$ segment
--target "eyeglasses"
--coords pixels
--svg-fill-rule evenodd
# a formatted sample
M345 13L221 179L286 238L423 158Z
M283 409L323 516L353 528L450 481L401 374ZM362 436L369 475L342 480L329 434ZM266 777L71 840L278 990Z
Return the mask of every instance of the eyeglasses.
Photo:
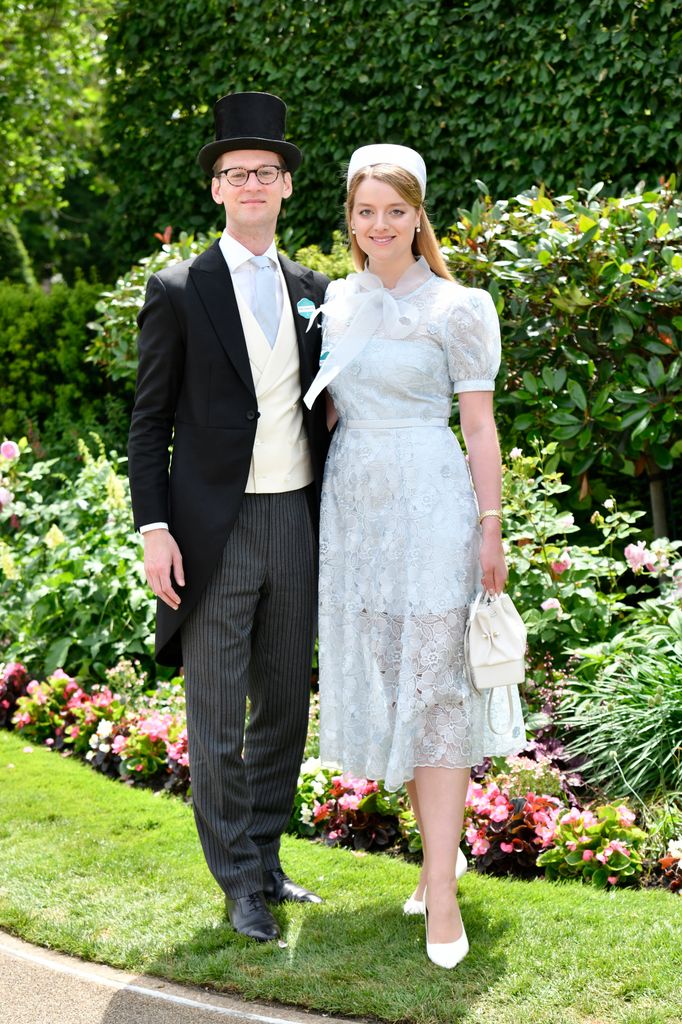
M278 166L274 165L264 165L254 169L249 169L238 167L228 168L215 172L214 176L219 178L223 175L228 183L236 187L242 186L246 184L251 174L255 175L258 182L265 185L274 183L280 173L284 174L285 170Z

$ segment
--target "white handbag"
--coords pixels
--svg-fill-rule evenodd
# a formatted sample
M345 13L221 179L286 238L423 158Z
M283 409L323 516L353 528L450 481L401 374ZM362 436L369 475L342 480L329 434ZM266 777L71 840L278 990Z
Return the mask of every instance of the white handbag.
M465 664L468 679L473 688L481 695L487 695L487 720L489 728L498 735L508 732L513 719L512 687L524 682L525 672L526 627L510 596L505 593L494 597L481 591L471 605L464 640ZM499 687L507 687L509 717L503 728L494 728L491 715L492 690Z

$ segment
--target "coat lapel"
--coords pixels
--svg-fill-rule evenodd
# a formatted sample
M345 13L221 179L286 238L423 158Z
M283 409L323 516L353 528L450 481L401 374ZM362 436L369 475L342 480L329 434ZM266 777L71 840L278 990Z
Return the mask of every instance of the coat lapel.
M221 345L237 373L250 392L255 395L255 390L245 338L231 276L217 241L198 256L190 267L189 274Z
M311 345L317 340L317 334L313 329L306 338L306 330L310 321L298 313L297 304L303 298L312 299L314 280L312 271L297 264L279 253L279 259L289 295L294 321L299 352L302 395L306 392L312 380L312 375L308 353Z

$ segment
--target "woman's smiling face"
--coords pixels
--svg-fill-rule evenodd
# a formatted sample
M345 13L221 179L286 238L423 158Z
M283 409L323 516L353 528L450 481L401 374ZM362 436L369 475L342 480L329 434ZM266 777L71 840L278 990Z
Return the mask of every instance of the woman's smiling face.
M375 262L383 267L391 266L399 270L406 269L414 260L412 244L421 211L406 202L394 188L387 183L368 177L358 185L351 214L351 223L358 245L368 257L371 265Z

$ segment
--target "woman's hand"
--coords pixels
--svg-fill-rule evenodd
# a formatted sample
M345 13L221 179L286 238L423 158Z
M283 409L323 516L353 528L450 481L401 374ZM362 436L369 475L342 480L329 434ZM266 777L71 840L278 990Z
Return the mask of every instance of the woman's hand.
M491 518L484 519L482 526L482 538L480 552L480 560L482 573L481 582L485 591L496 595L502 593L507 582L508 574L502 543L500 522Z

